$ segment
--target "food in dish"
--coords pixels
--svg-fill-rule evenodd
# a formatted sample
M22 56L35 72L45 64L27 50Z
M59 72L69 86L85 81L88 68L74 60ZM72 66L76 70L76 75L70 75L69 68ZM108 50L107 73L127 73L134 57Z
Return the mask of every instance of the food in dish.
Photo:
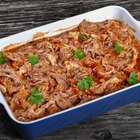
M125 88L131 85L139 83L140 79L140 43L138 39L136 39L131 28L117 20L107 20L100 22L91 22L84 19L79 25L71 30L62 33L58 35L28 42L22 45L9 45L2 50L0 54L0 89L5 97L15 117L20 121L26 122L38 119L45 116L64 110L111 93L118 90Z

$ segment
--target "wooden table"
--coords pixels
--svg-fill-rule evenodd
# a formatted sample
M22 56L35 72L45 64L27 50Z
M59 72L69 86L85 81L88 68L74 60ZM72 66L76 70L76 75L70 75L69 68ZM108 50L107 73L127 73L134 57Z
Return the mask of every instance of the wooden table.
M105 6L112 5L118 5L122 6L128 10L137 20L140 20L140 0L129 0L125 1L119 0L76 0L46 0L48 1L42 0L0 0L0 38L14 34L23 31L42 25L55 21L83 13L92 10ZM98 140L96 139L103 140L108 140L112 138L114 140L140 140L140 103L138 102L114 110L97 117L90 119L62 129L59 131L55 132L43 137L37 138L37 140ZM22 140L22 138L18 135L10 121L10 120L3 107L0 105L0 140Z

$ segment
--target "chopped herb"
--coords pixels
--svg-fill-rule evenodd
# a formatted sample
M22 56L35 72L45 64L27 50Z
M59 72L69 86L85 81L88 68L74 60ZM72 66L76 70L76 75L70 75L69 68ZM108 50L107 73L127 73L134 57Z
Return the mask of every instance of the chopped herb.
M3 52L1 50L0 52L0 64L4 64L6 62L6 58L3 56Z
M77 58L81 59L85 57L84 53L81 51L83 50L77 49L74 51L74 56Z
M138 76L136 73L132 72L131 71L129 78L128 77L127 82L131 85L133 85L139 83Z
M123 51L124 51L124 49L120 43L118 42L117 42L113 45L115 46L115 50L117 53L118 54Z
M87 35L80 34L78 38L80 42L86 41L88 39Z
M86 77L88 78L83 78L82 80L77 83L77 87L81 90L86 90L90 88L94 82L91 76Z
M0 52L0 57L4 56L3 55L3 52L1 50Z
M39 58L37 56L30 54L29 53L28 58L29 63L33 66L39 62Z
M4 57L0 57L0 64L4 64L6 62L6 58Z
M80 34L79 37L80 38L85 39L83 40L87 40L88 39L87 35Z
M33 104L38 104L42 103L43 99L42 94L41 96L41 91L35 88L33 88L31 94L28 98L28 101Z

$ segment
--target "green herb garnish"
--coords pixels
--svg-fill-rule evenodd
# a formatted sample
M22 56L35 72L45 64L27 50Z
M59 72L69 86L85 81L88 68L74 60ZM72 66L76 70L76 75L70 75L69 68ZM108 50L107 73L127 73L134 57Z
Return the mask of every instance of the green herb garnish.
M120 43L118 42L117 42L113 45L115 46L115 50L117 53L118 54L123 51L124 51L124 49Z
M85 57L84 53L81 51L83 50L77 49L74 51L74 56L77 58L81 59Z
M3 52L1 50L0 52L0 64L4 64L6 62L6 58L3 56Z
M4 64L6 62L6 58L4 57L0 57L0 64Z
M80 34L78 38L80 42L82 42L88 40L88 39L87 35Z
M29 53L28 58L29 63L33 66L39 62L39 58L37 56L30 54Z
M33 104L39 104L43 102L43 98L41 94L41 91L35 88L33 88L31 94L28 98L28 101Z
M91 76L86 77L88 78L83 78L82 80L77 83L77 87L81 90L86 90L90 88L94 82Z
M4 56L3 55L3 52L1 50L0 52L0 57Z
M136 73L132 72L131 71L129 78L128 77L127 82L131 85L133 85L139 83L138 76Z

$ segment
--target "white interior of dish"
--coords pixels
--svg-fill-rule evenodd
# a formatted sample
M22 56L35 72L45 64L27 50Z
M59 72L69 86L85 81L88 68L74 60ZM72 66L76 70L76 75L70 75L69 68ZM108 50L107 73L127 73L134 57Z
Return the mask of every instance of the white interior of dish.
M73 26L78 24L84 19L86 19L95 22L102 21L108 19L116 19L121 21L126 24L128 24L137 31L133 34L138 38L140 38L140 22L136 20L131 16L127 10L121 7L117 6L110 6L102 8L96 10L79 15L69 18L62 20L49 24L39 27L23 32L7 37L0 39L0 49L1 49L6 46L15 43L21 43L26 42L32 40L33 35L39 32L50 32L44 36L51 36L63 32L58 29L61 29ZM0 92L0 102L5 108L7 112L12 119L18 123L25 124L35 123L36 122L47 118L59 114L66 112L72 109L75 109L89 103L97 101L103 98L106 98L113 95L114 94L116 94L121 91L118 91L113 93L102 97L86 103L71 108L42 118L31 122L20 122L17 120L15 118L9 107L2 94ZM139 84L123 89L123 91L134 87L135 86L139 86L140 84Z

